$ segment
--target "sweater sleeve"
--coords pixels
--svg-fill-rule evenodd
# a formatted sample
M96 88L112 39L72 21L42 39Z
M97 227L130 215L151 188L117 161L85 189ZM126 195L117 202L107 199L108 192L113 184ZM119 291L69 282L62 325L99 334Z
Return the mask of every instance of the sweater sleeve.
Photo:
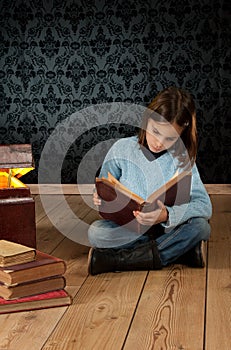
M185 222L191 218L196 217L203 217L207 219L211 218L212 212L212 207L211 203L210 198L202 182L196 165L194 164L192 171L192 179L190 200L187 204L177 205L171 207L167 207L169 214L169 218L167 222L161 224L167 229L172 229L177 226Z
M108 172L110 172L115 178L119 180L121 175L121 170L118 159L116 148L118 148L117 145L117 143L115 143L109 150L103 162L100 172L99 177L108 177Z

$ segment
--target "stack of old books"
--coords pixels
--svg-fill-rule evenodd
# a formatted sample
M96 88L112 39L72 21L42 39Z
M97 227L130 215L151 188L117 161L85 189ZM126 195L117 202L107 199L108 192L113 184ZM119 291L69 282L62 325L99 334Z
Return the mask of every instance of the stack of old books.
M47 254L26 246L5 240L0 240L0 314L12 312L46 308L50 307L70 305L72 300L65 289L66 281L64 275L66 268L65 261L59 258Z

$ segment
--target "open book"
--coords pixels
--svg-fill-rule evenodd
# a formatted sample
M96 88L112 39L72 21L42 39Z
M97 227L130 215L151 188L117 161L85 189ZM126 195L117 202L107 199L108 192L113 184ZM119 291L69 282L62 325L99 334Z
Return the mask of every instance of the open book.
M116 223L138 233L146 232L148 227L139 224L133 215L133 211L144 211L146 212L153 211L158 208L157 200L161 200L167 206L179 205L188 202L190 198L191 180L191 171L182 171L181 173L177 173L168 181L162 186L151 194L146 200L131 191L109 173L108 174L108 178L96 178L96 189L99 196L102 200L102 203L99 208L99 212L102 218L114 221Z

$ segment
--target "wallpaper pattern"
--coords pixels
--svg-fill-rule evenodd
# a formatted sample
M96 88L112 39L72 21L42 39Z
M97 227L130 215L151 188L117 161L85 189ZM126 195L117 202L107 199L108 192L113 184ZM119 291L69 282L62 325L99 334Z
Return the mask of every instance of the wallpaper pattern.
M230 183L231 178L230 161L231 148L230 93L231 89L230 52L230 6L228 1L216 0L172 0L168 1L112 0L99 1L95 0L18 0L12 1L0 0L0 143L32 143L36 169L24 177L26 182L37 182L37 170L40 157L44 144L57 125L74 113L92 105L115 102L128 102L146 106L159 91L168 86L174 85L187 89L194 96L197 108L199 141L198 164L203 181L207 183ZM82 134L73 146L63 165L63 182L68 183L76 182L76 170L84 154L94 145L107 138L131 135L135 132L134 125L117 124L111 125L106 124Z

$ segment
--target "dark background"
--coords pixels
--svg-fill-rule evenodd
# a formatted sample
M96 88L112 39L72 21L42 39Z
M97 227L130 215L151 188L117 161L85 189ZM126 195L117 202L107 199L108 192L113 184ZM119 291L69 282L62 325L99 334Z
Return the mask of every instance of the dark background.
M36 169L24 177L24 182L36 184L38 164L44 144L56 126L72 114L85 108L99 103L128 102L146 106L157 93L164 88L173 85L186 89L194 96L197 108L199 147L197 163L204 183L231 183L230 158L231 150L230 75L231 48L230 34L230 1L214 0L133 1L55 0L43 0L19 1L0 0L0 143L32 143ZM134 126L116 124L112 127L107 124L81 135L66 158L63 167L63 183L76 183L76 170L82 157L92 146L105 139L113 137L123 137L135 133Z

